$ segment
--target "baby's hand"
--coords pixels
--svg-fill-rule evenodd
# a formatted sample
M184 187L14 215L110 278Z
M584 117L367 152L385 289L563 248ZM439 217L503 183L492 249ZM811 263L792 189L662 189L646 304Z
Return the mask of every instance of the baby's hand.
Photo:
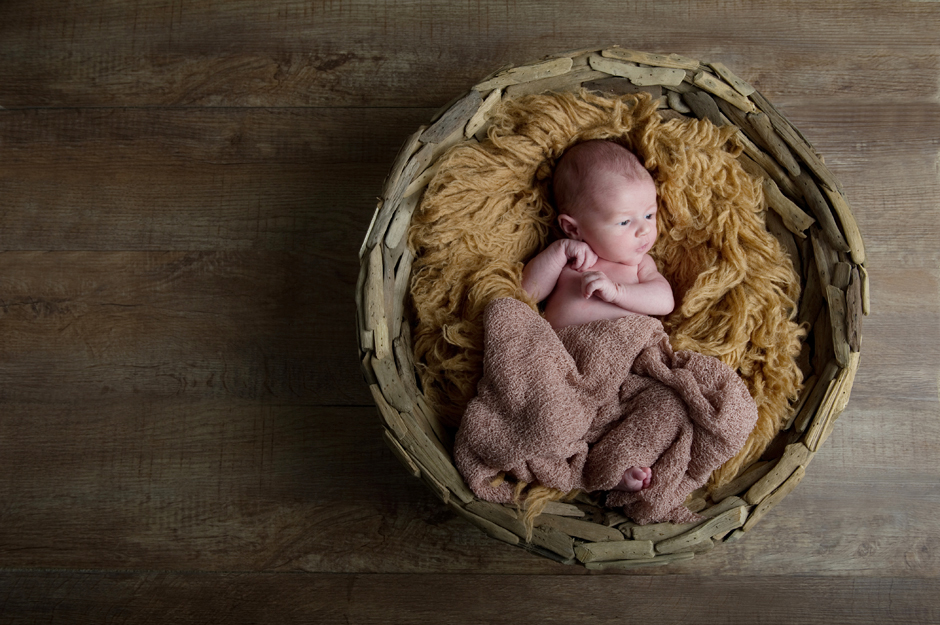
M617 294L617 285L606 276L603 272L597 271L582 273L581 281L582 293L586 299L596 294L602 300L609 303L614 301Z
M582 272L593 266L598 260L597 254L591 249L590 245L584 242L571 239L563 239L565 247L564 248L566 256L570 262L571 268L578 272Z

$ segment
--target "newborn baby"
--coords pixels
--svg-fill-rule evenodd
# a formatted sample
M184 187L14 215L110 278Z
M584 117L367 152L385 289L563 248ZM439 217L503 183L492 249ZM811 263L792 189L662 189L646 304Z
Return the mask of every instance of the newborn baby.
M559 225L567 238L556 241L531 260L523 270L523 289L538 301L546 300L545 317L554 329L601 320L621 318L629 314L666 315L675 308L671 286L659 272L653 259L647 254L657 239L657 192L652 177L632 152L612 141L593 140L578 144L567 150L556 167L553 182ZM652 474L650 467L631 467L615 489L635 492L649 487Z

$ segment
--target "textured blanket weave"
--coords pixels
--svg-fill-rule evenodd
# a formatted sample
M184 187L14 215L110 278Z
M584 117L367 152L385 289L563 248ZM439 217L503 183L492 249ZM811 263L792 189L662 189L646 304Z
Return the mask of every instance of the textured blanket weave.
M698 518L682 505L688 494L705 483L713 471L742 448L757 418L757 408L742 380L728 367L715 358L688 351L674 352L659 320L633 313L623 318L567 327L557 332L528 305L508 297L493 301L485 311L484 369L477 396L469 403L455 441L455 462L473 491L483 499L504 503L513 501L513 489L507 481L493 487L493 479L502 472L516 480L562 490L606 491L617 485L625 470L633 466L649 466L654 471L650 488L636 493L611 491L606 504L620 508L637 522L686 522Z

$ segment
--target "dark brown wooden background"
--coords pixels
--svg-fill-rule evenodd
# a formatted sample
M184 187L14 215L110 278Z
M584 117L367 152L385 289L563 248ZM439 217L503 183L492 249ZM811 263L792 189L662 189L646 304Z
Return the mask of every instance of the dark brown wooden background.
M0 1L0 309L0 622L391 623L507 622L770 623L940 623L940 405L940 3L891 1L527 2L208 0ZM723 62L757 87L808 136L844 184L868 247L872 313L865 321L862 360L851 402L799 488L743 539L686 562L635 574L596 574L552 563L488 538L450 512L388 453L357 361L353 298L358 248L398 146L436 110L503 63L526 63L551 52L609 44Z

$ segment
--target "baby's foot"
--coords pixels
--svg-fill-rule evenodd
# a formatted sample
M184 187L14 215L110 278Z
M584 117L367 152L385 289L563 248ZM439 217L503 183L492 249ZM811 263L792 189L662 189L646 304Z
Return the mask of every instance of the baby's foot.
M629 492L637 492L649 488L652 474L650 467L631 467L625 471L621 480L613 490Z

